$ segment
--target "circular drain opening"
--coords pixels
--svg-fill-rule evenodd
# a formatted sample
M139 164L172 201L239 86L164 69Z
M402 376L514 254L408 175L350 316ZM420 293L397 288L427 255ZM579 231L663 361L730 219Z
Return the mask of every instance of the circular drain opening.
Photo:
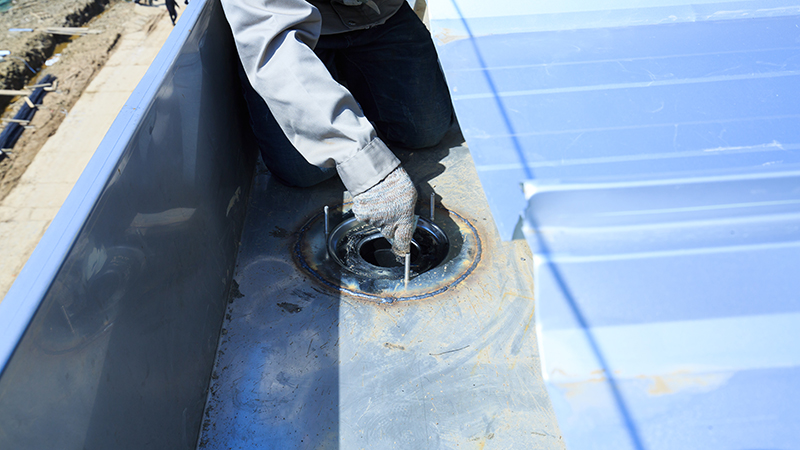
M360 246L358 253L365 261L373 265L386 268L397 267L402 267L403 264L392 251L391 244L384 237L377 237L377 238L366 240ZM412 264L418 263L419 255L419 248L414 241L410 247Z
M481 258L481 243L476 228L467 220L453 211L437 207L431 219L420 217L412 241L411 254L410 281L406 285L404 281L404 264L395 257L388 242L377 229L357 221L349 210L349 204L328 208L330 232L326 226L325 214L321 212L312 216L299 231L295 249L296 262L305 270L324 285L337 291L360 298L384 303L428 298L452 289L472 273Z
M404 276L404 262L392 252L390 243L378 230L355 219L349 215L331 231L327 244L329 255L344 269L355 274L376 279L390 279L395 280ZM449 241L445 233L438 226L426 219L419 218L411 243L411 273L414 277L436 267L444 261L449 249Z

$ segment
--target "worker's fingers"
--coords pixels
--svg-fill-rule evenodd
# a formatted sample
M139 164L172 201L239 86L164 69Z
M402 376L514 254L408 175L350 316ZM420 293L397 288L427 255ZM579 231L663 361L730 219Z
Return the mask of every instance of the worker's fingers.
M410 252L410 246L415 228L414 223L415 222L412 215L411 220L405 220L397 223L394 231L393 238L390 242L392 242L392 249L395 254L399 256L404 256Z

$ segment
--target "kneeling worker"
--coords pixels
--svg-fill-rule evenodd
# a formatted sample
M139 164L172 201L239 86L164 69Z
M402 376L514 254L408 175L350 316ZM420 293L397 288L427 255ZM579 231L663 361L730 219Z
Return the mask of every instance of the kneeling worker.
M416 190L400 163L383 141L414 149L436 145L451 125L453 114L449 95L429 32L404 0L222 0L223 9L231 27L241 63L240 72L253 128L263 160L273 175L288 186L310 187L337 174L353 197L353 211L358 219L376 227L392 242L394 253L401 257L410 251Z

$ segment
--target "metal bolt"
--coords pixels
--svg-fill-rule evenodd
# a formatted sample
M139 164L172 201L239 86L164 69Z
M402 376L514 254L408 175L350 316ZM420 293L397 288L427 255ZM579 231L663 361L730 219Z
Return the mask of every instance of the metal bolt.
M435 192L432 192L430 198L430 221L434 223L434 217L435 197Z
M329 234L329 208L326 204L326 206L324 206L324 231L326 239L326 244Z
M406 287L407 287L410 277L410 265L411 255L410 250L405 256L405 261L404 282Z

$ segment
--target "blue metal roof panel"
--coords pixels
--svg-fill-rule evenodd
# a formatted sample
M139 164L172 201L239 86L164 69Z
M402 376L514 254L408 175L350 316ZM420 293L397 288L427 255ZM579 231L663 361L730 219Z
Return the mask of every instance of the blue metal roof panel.
M800 6L788 2L650 2L644 7L633 1L513 4L492 12L486 2L457 0L432 3L431 23L461 125L502 236L507 239L524 231L536 256L537 330L546 380L567 446L574 449L792 448L800 437L796 427L800 350L795 337L800 315L800 282L794 280L800 246L800 109L799 94Z
M800 282L794 272L800 261L800 172L795 171L628 182L526 184L530 197L525 231L536 256L537 329L544 373L566 443L573 448L793 448L782 444L800 438L792 414L782 415L774 412L795 410L797 391L778 393L786 377L796 376L800 361L800 341L796 338L800 320ZM763 392L757 406L752 406L753 391ZM759 445L741 447L742 442L755 442Z
M664 177L731 170L774 170L770 165L798 165L800 102L800 61L796 15L756 19L689 22L631 27L534 32L481 36L440 44L439 50L464 134L469 144L503 238L510 239L524 205L519 186L524 179L571 181L575 180Z
M800 419L796 405L800 400L796 386L800 373L797 367L722 373L711 373L700 375L676 374L664 377L646 377L624 380L617 387L627 401L629 423L636 424L633 429L627 429L625 417L621 415L608 386L600 382L556 384L549 392L555 408L569 413L557 415L568 449L588 448L625 450L630 449L668 450L681 449L789 449L797 447L797 435L791 424L796 424ZM593 402L576 408L570 398L577 395ZM631 431L640 438L636 441L632 440Z

